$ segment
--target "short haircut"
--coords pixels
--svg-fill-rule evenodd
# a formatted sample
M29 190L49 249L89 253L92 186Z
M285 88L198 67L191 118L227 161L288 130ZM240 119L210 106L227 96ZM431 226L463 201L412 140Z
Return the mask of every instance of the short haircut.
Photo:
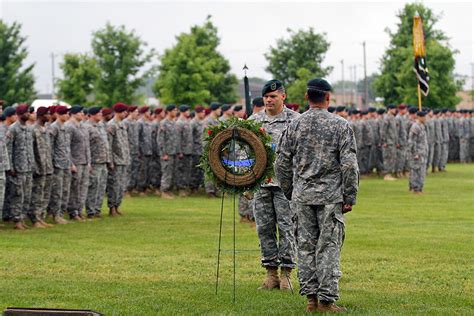
M318 104L323 103L325 100L326 94L329 93L321 90L312 89L308 89L307 91L308 99L311 103Z

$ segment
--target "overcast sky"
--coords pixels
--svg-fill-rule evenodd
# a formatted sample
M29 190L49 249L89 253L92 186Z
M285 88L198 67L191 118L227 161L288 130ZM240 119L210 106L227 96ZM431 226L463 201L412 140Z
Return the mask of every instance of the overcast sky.
M327 2L237 1L204 2L198 1L39 1L0 0L0 17L8 23L15 21L22 23L22 33L28 37L27 42L29 53L28 62L35 62L36 89L40 92L51 92L51 53L57 54L56 62L60 62L63 54L67 52L91 52L91 32L103 27L108 21L114 25L122 24L138 33L148 44L160 53L175 43L175 36L182 32L188 32L192 25L203 23L207 15L212 15L214 24L218 27L221 43L219 49L230 62L233 72L241 77L243 64L248 63L249 75L270 79L271 75L265 72L266 62L264 55L271 45L275 45L276 39L287 36L287 27L295 30L313 27L318 32L325 32L331 45L323 64L335 67L328 79L333 82L341 79L341 60L344 59L345 79L351 79L349 66L356 66L358 79L363 78L363 41L367 42L367 62L368 74L378 71L382 56L390 41L384 28L395 30L397 21L396 14L407 2L361 2L357 1ZM460 52L456 56L456 73L472 77L471 64L474 60L473 22L474 10L472 1L456 2L423 2L442 18L436 28L443 30L450 39L448 44ZM56 75L62 75L56 63ZM429 67L429 51L427 59Z

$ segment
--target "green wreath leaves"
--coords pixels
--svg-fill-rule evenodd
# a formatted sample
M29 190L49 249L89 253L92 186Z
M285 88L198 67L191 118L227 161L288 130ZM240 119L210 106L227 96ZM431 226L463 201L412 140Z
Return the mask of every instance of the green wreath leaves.
M235 193L241 193L249 191L256 191L263 184L270 181L274 174L273 166L275 158L275 153L272 147L271 138L262 127L262 124L252 120L244 120L236 118L231 118L216 125L212 125L207 127L204 132L205 137L204 140L205 144L202 156L201 155L200 166L204 171L206 180L212 182L224 192ZM244 173L238 174L227 171L223 165L221 154L224 150L224 146L230 142L233 138L237 138L241 142L251 147L253 151L248 153L251 158L255 159L255 163Z

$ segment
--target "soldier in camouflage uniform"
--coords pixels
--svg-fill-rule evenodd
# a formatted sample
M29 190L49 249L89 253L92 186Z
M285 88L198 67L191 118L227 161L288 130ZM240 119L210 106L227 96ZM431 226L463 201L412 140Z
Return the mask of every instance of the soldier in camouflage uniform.
M472 108L470 111L469 125L470 127L470 138L469 149L471 162L474 161L474 111Z
M34 222L34 216L30 212L30 208L32 184L32 174L34 166L33 143L33 139L31 129L26 125L30 115L27 105L19 105L16 109L16 113L19 119L16 123L12 124L9 128L6 136L9 155L9 159L11 163L9 173L12 185L9 205L12 219L15 224L14 228L21 230L28 228L23 222L27 215Z
M82 213L85 206L85 201L87 197L87 192L89 184L89 174L91 166L89 132L82 122L84 118L83 107L75 104L70 110L71 119L64 125L71 136L71 157L73 165L69 200L67 208L70 218L76 221L83 221L84 217Z
M9 156L6 144L6 138L7 128L4 122L5 118L4 112L0 119L0 222L3 217L3 210L5 194L6 182L6 172L10 170L10 163Z
M377 110L376 125L378 136L379 134L378 142L376 145L376 163L377 174L379 175L383 175L384 171L383 154L382 139L382 135L383 131L382 131L384 120L385 109L381 108Z
M254 196L254 214L257 226L257 231L260 242L262 257L261 262L267 271L267 277L261 288L266 289L280 288L286 290L291 289L290 275L296 264L296 245L294 231L294 212L279 186L278 182L271 181L261 186ZM270 80L263 86L262 93L266 109L253 115L249 119L262 123L264 129L272 137L272 145L275 149L283 130L300 114L287 108L283 105L286 95L282 83L278 80ZM278 267L281 267L280 279L278 275Z
M371 148L373 148L374 140L374 132L370 123L369 118L368 111L361 111L361 118L360 122L362 141L359 154L362 158L361 157L361 162L362 168L360 172L367 175L371 173L371 160L370 162L371 156Z
M161 120L164 118L164 113L161 108L157 108L154 113L154 117L152 125L153 126L152 137L153 151L153 155L151 163L151 186L154 188L157 195L161 195L160 189L161 185L161 169L160 154L158 142L160 125Z
M406 177L406 161L407 149L408 135L407 122L408 122L406 114L407 114L407 105L401 103L398 107L399 112L396 117L397 122L398 134L398 141L396 161L396 173L399 178L405 175Z
M177 188L178 188L180 196L185 197L189 195L191 169L192 167L193 141L193 135L191 126L189 120L189 108L186 104L179 107L180 115L176 122L177 138L177 149L176 172L175 176Z
M442 148L442 131L441 122L439 116L439 110L435 110L434 109L432 118L433 122L434 130L434 144L433 151L432 172L436 172L436 167L438 167L440 163L441 159Z
M127 130L129 143L130 153L130 163L127 171L128 177L127 175L128 182L127 187L127 191L136 193L138 188L138 182L140 171L139 144L139 127L138 118L139 114L137 106L129 106L127 110L129 115L123 120L123 124L125 125Z
M442 137L441 138L441 155L438 167L438 170L442 172L445 171L446 165L448 161L449 149L449 119L447 116L447 109L443 109L442 112L440 120L441 122Z
M33 181L30 208L30 213L34 215L32 219L35 227L50 227L51 225L45 222L47 208L51 193L52 176L54 171L52 161L52 149L49 131L46 126L46 124L49 120L48 108L44 107L38 107L36 114L37 120L36 124L32 126L33 146L34 160L35 166L33 176Z
M204 107L199 105L195 107L195 118L191 122L191 126L193 141L192 166L191 180L190 184L192 193L196 193L203 184L204 182L204 174L202 168L198 167L203 150L203 141L204 123L205 116Z
M417 112L417 121L413 123L410 129L408 142L409 144L409 152L408 150L410 164L410 168L409 189L419 195L423 190L425 174L426 174L426 160L428 157L428 144L425 126L425 112Z
M427 114L427 118L425 124L428 142L428 150L429 148L426 167L427 171L431 165L432 166L434 154L435 140L435 127L433 117L433 111L429 110Z
M177 152L177 130L175 121L177 114L177 109L175 105L168 105L166 108L166 118L160 122L160 130L158 134L158 144L160 149L162 174L161 181L161 197L167 199L173 199L174 197L172 193L174 182L175 161Z
M396 169L397 146L399 146L398 139L398 130L396 116L396 105L388 105L388 113L384 116L383 120L383 124L381 130L381 138L383 159L384 169L384 180L396 180L392 176Z
M138 190L141 196L144 196L148 189L150 184L150 170L151 162L153 154L153 127L152 116L149 107L143 105L139 110L141 117L138 122L139 137L139 141L138 145L140 164L138 182Z
M7 107L3 112L2 117L4 120L3 124L0 124L0 135L5 145L5 152L6 158L3 164L5 176L4 189L3 202L2 204L3 206L1 210L2 212L2 219L5 221L10 221L11 217L10 206L9 207L10 197L12 192L11 188L13 183L10 180L11 177L8 172L10 169L11 163L9 159L8 151L6 145L7 141L6 137L8 129L15 122L17 118L15 108L11 107Z
M127 129L123 121L127 114L127 106L121 103L117 103L112 107L115 114L114 118L110 120L107 124L108 139L111 153L111 161L107 183L107 191L109 212L109 216L123 215L119 208L122 202L124 194L128 184L127 177L127 172L130 161L130 153Z
M215 103L211 103L210 108L211 112L204 122L204 128L206 128L212 125L218 125L219 123L219 118L221 114L221 107L219 103L213 102ZM204 186L205 184L205 190L209 198L213 198L217 196L217 189L214 184L210 181L205 181Z
M294 202L296 207L298 254L298 274L301 295L306 295L308 299L307 312L344 312L345 308L334 305L339 298L338 282L341 276L340 261L340 254L344 238L345 225L343 213L351 211L356 202L359 177L355 139L353 131L347 121L327 111L330 100L331 85L323 79L313 79L308 82L306 96L310 105L310 110L294 120L288 127L282 136L278 148L275 169L277 178L285 195Z
M111 163L110 148L108 141L108 136L105 124L101 121L102 117L101 109L97 107L90 108L88 113L89 119L86 125L89 133L91 160L91 169L89 177L89 184L86 201L86 212L88 218L101 217L101 210L107 184L108 171L107 166Z
M461 113L458 124L459 144L459 155L461 163L466 163L470 162L469 148L470 136L470 113L466 110L461 110Z

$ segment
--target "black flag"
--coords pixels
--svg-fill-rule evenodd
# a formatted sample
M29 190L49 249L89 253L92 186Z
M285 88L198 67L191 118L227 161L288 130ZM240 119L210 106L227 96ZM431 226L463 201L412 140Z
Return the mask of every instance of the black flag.
M245 73L244 77L244 81L245 99L245 106L247 117L248 117L253 114L252 113L251 97L248 78L246 74L246 70L249 68L245 65L243 69Z
M427 66L424 57L415 57L414 64L414 71L418 80L418 82L420 86L421 91L425 97L426 96L427 96L429 92L429 75Z

